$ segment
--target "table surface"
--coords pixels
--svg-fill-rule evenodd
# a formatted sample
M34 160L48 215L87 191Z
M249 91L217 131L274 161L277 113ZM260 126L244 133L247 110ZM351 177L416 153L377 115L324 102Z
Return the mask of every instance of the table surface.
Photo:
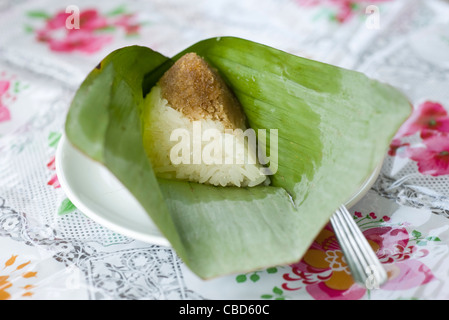
M449 3L441 0L355 0L351 1L313 0L184 1L180 0L149 1L141 0L132 1L116 0L105 2L77 0L75 6L80 12L83 23L82 32L70 33L66 27L67 11L74 2L55 0L30 1L3 0L0 4L0 175L0 299L254 299L263 300L298 299L449 299L449 117L447 113L449 106ZM103 57L116 48L135 44L147 46L169 57L202 39L225 35L241 37L272 46L294 54L356 70L397 87L409 97L415 111L392 142L380 174L372 188L350 211L387 270L390 279L385 286L367 288L353 282L331 227L324 229L301 261L293 265L281 266L204 281L188 270L172 249L136 240L115 232L91 220L71 203L58 181L55 170L55 152L63 131L65 116L74 93L87 74Z

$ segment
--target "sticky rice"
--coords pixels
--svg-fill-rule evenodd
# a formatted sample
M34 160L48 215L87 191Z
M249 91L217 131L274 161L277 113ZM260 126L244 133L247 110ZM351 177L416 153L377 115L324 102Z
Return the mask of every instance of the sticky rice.
M267 184L269 180L262 170L257 158L255 132L245 126L245 117L237 100L216 72L201 58L195 54L188 54L180 59L161 79L152 89L145 99L146 121L144 136L144 144L156 175L162 178L183 180L220 186L252 187L263 183Z

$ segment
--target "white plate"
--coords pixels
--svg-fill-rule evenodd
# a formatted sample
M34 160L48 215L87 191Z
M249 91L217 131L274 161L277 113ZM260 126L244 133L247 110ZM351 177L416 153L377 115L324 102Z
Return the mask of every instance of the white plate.
M103 165L88 158L69 143L67 139L63 136L59 142L56 154L56 168L59 181L67 196L78 209L87 216L105 227L120 234L148 243L166 246L170 246L169 242L160 232L143 208L125 187ZM357 192L345 203L348 208L352 206L362 198L376 180L382 166L378 166Z
M82 213L103 226L113 231L132 238L149 243L166 246L170 246L169 242L160 232L143 208L138 202L116 177L111 174L103 165L87 157L69 143L67 139L63 136L59 142L56 154L56 172L62 188L70 200Z

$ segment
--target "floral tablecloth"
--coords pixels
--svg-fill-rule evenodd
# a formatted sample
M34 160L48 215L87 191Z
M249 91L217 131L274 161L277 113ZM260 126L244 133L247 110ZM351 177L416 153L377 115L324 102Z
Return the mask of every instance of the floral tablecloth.
M109 1L3 0L0 4L0 164L0 299L247 299L270 300L293 299L449 299L449 2L440 0L221 0L207 1L159 0ZM170 56L202 39L224 35L237 36L266 44L294 54L356 70L395 86L407 94L416 111L392 141L379 177L366 195L350 211L387 270L390 279L385 286L369 289L353 282L330 225L322 231L301 261L295 264L203 281L190 272L172 249L138 241L107 229L88 218L72 204L59 184L55 169L55 151L62 134L65 116L74 93L87 74L103 57L116 48L134 44L144 45ZM67 8L79 9L81 28L67 29Z

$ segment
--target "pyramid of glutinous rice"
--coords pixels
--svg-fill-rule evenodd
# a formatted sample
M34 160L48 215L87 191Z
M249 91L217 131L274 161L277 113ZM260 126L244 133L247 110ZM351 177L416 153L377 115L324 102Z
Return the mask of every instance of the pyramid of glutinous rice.
M203 59L195 53L188 53L183 56L164 74L145 99L146 121L144 136L145 147L156 175L162 178L183 180L220 186L250 187L269 182L267 176L263 174L260 163L257 158L255 132L246 128L246 119L238 100L217 72Z

